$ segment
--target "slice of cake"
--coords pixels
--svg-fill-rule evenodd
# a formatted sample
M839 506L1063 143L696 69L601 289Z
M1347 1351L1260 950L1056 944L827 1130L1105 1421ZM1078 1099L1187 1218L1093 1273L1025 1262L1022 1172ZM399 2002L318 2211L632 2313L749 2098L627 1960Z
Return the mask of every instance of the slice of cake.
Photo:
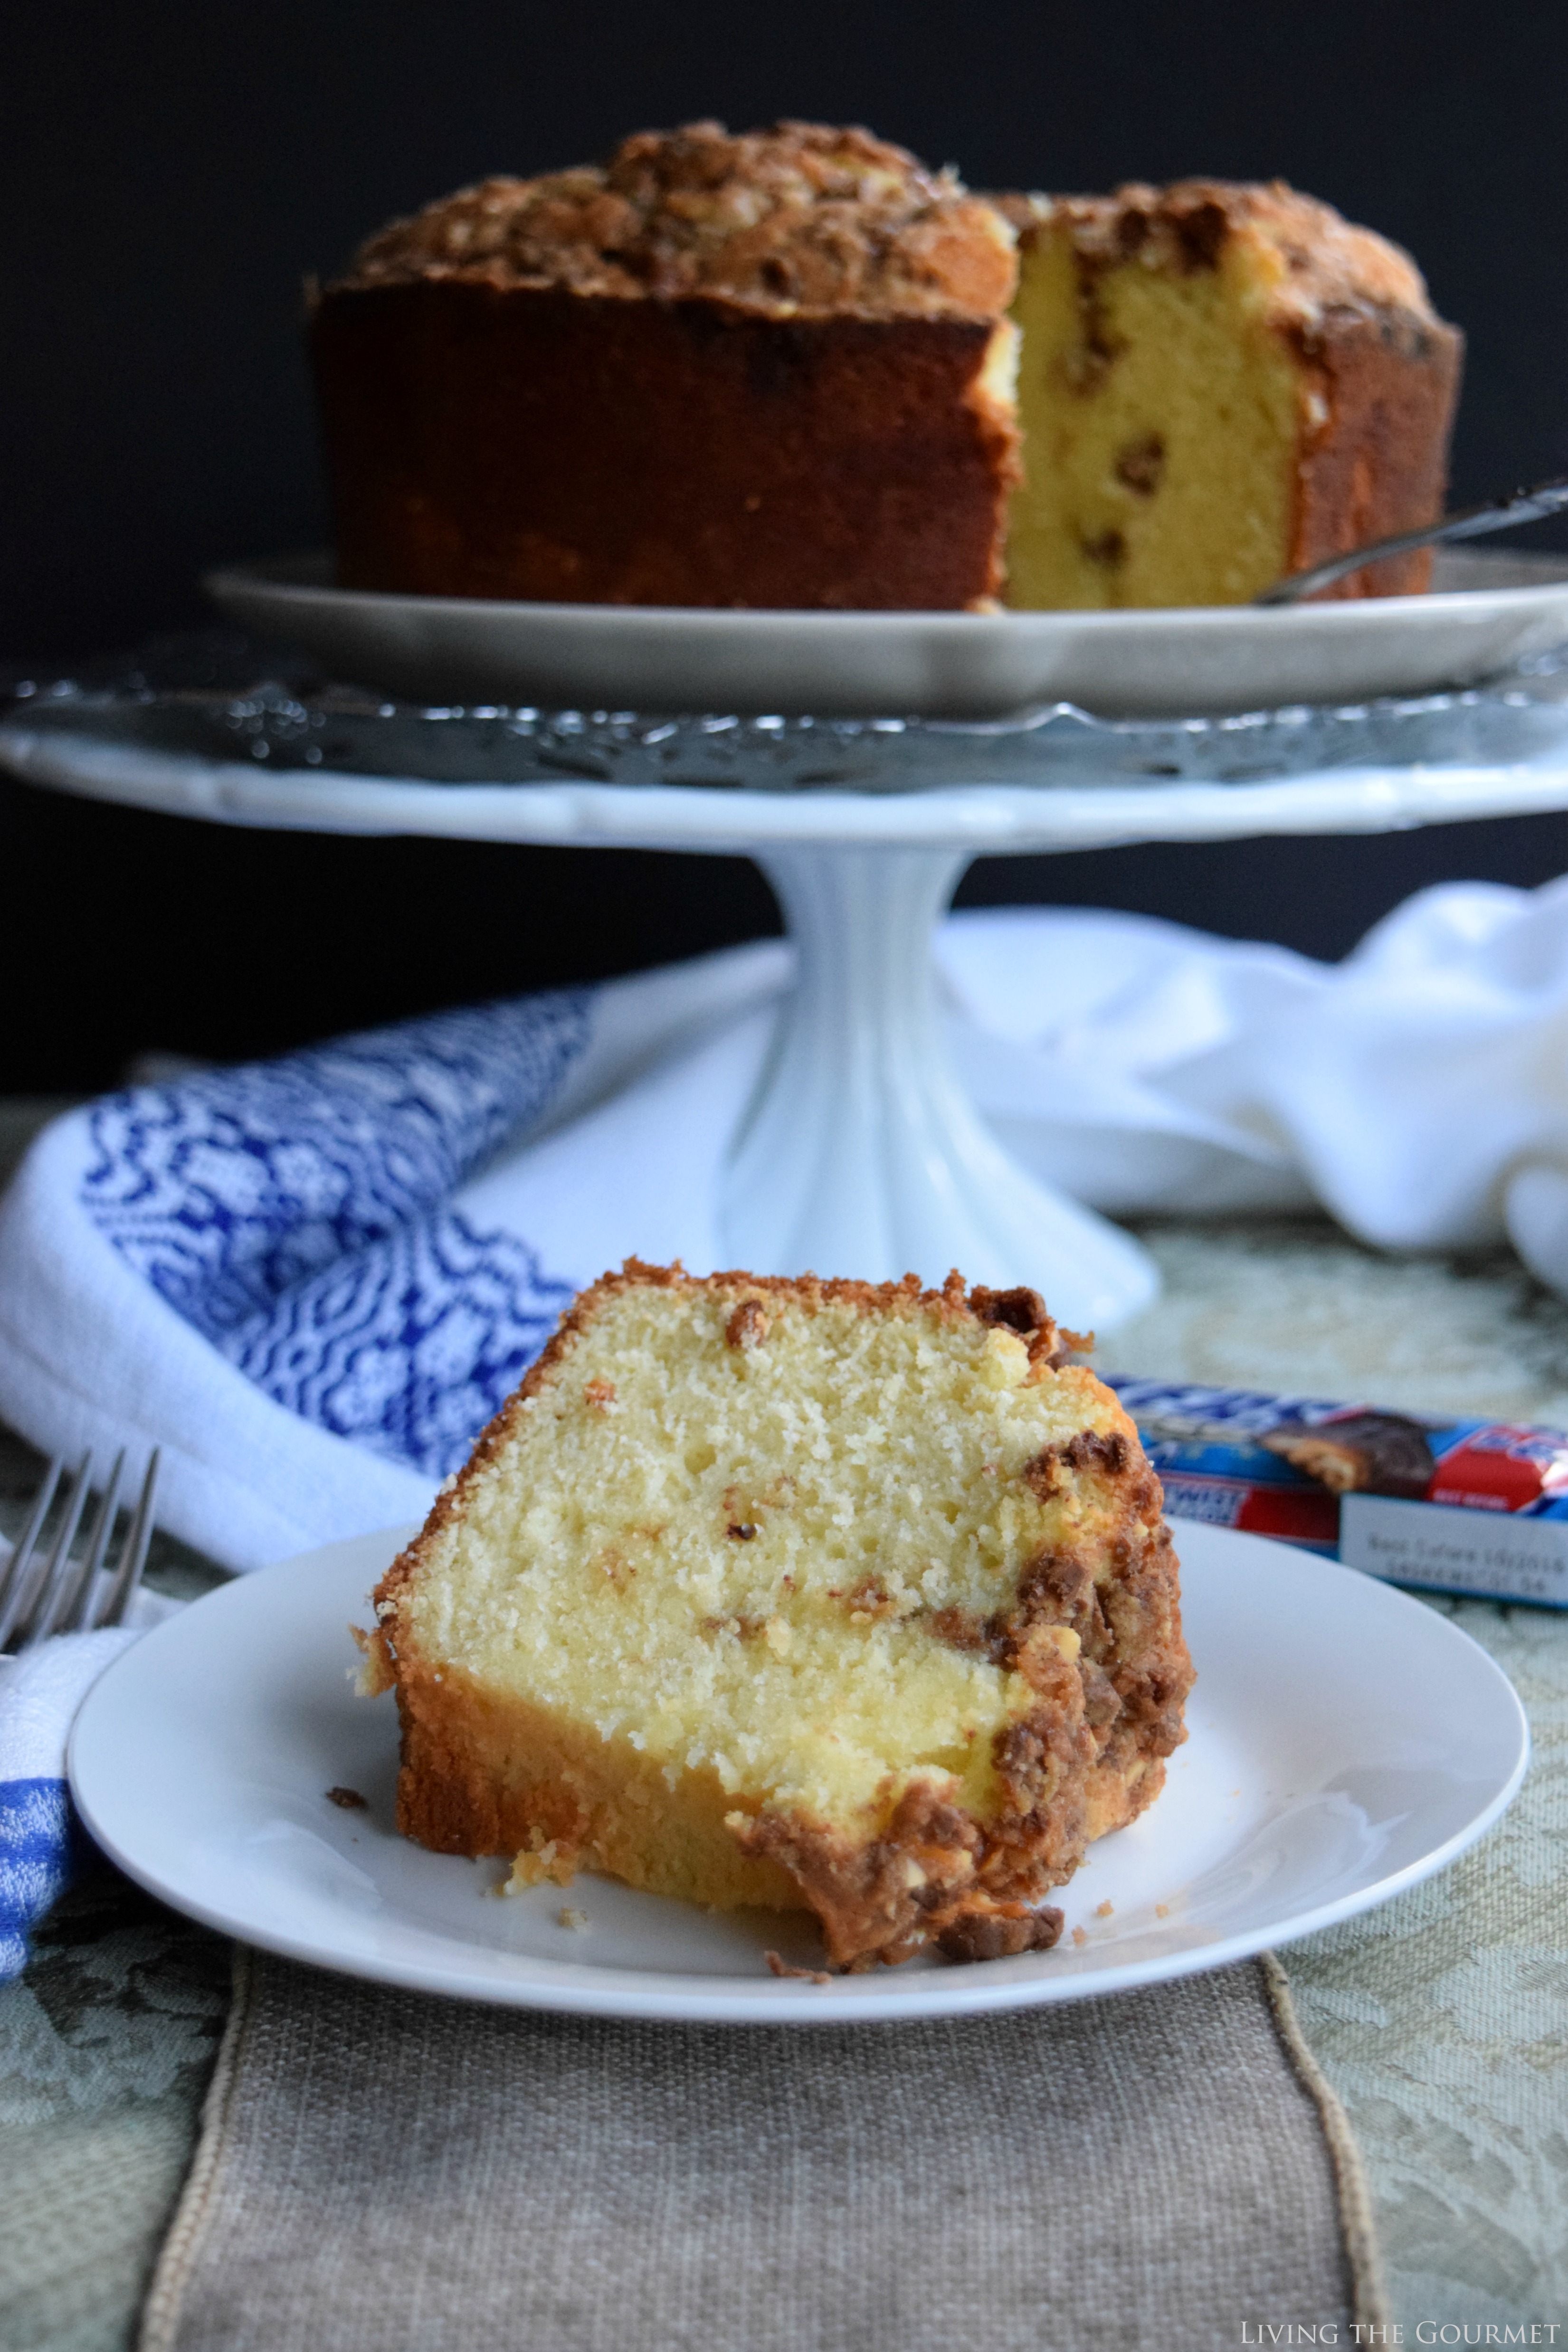
M1014 501L1007 547L1007 602L1020 607L1194 606L1242 603L1281 576L1435 519L1443 509L1447 445L1460 369L1462 339L1433 313L1419 271L1399 248L1290 188L1191 181L1164 189L1129 185L1109 198L1022 199L1005 205L1020 234L1018 399L1026 477ZM1345 597L1414 592L1427 585L1431 558L1426 551L1347 578L1330 593Z
M426 593L637 604L802 607L966 607L999 595L1008 495L1018 476L1011 397L1014 234L993 208L865 131L788 123L735 138L712 122L628 138L607 163L530 180L489 179L380 233L315 306L311 333L342 585Z
M993 1957L1052 1942L1061 1921L1040 1899L1074 1872L1089 1841L1133 1819L1159 1792L1192 1678L1160 1488L1117 1399L1066 1352L1037 1294L895 1286L685 1274L631 1262L588 1290L378 1590L368 1685L396 1685L403 1737L399 1827L443 1853L512 1855L520 1885L589 1868L711 1906L814 1910L837 1966L897 1961L931 1941L956 1958Z

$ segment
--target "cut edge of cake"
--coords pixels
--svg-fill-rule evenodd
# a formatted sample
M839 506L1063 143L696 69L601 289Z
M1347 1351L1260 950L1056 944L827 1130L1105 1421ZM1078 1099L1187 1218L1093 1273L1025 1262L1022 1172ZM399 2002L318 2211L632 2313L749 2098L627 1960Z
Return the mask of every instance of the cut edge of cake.
M1402 247L1288 185L1194 179L1160 187L1131 183L1109 195L998 197L1019 238L1020 287L1014 308L1024 344L1017 394L1026 480L1014 498L1007 541L1008 602L1017 609L1243 604L1279 578L1436 519L1443 509L1447 451L1463 357L1463 336L1436 315L1419 269ZM1347 599L1417 593L1429 584L1431 553L1422 551L1345 578L1328 593Z

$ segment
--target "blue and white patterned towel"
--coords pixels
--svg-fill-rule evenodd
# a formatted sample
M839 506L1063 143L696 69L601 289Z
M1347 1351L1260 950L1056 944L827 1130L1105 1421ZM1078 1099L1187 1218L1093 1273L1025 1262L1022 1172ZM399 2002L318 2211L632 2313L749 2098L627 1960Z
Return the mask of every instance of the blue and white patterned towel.
M416 1518L538 1350L574 1290L629 1253L706 1270L717 1261L715 1205L726 1145L758 1074L791 961L783 943L763 942L639 978L435 1015L266 1063L132 1089L59 1119L40 1137L0 1207L0 1415L48 1451L163 1448L163 1523L222 1562L245 1570L343 1536ZM1014 909L951 918L939 940L961 1065L977 1101L1026 1165L1110 1212L1326 1204L1354 1232L1392 1246L1456 1246L1511 1235L1539 1274L1568 1292L1568 880L1532 893L1450 885L1408 901L1337 968L1131 917ZM22 1819L43 1820L72 1708L57 1698L53 1771L0 1765ZM0 1666L0 1735L19 1685Z
M83 1843L73 1821L65 1775L65 1753L69 1727L83 1698L102 1672L151 1625L174 1611L175 1604L150 1592L139 1595L132 1623L121 1629L57 1637L21 1657L0 1661L0 1983L17 1974L26 1960L28 1935L68 1884Z
M284 1057L110 1096L46 1129L0 1206L0 1416L48 1450L163 1447L163 1523L219 1560L241 1569L417 1515L541 1346L572 1292L629 1253L710 1267L723 1152L763 1058L790 951L773 940L629 980L434 1015ZM1384 1245L1443 1248L1512 1236L1543 1277L1568 1290L1568 880L1534 892L1450 885L1407 901L1338 968L1132 917L1014 908L951 918L939 941L962 1067L979 1104L1026 1165L1110 1213L1325 1203L1352 1230Z
M536 1354L581 1281L635 1246L700 1259L710 1244L705 1161L717 1162L729 1110L765 1042L768 1004L788 973L787 951L773 943L668 973L435 1016L263 1064L115 1095L59 1121L40 1139L0 1210L0 1413L47 1450L130 1448L134 1478L152 1444L163 1447L160 1521L235 1568L249 1568L339 1535L416 1517ZM133 1630L59 1637L0 1667L0 1981L26 1964L28 1934L67 1884L80 1850L64 1774L69 1725L93 1681L169 1604L144 1593Z
M735 1101L755 1066L788 951L771 942L661 974L442 1013L258 1065L216 1070L110 1097L58 1121L39 1138L0 1210L0 1415L49 1449L163 1446L160 1521L225 1564L244 1570L365 1528L416 1517L539 1350L576 1287L636 1246L700 1261L711 1250L710 1182Z

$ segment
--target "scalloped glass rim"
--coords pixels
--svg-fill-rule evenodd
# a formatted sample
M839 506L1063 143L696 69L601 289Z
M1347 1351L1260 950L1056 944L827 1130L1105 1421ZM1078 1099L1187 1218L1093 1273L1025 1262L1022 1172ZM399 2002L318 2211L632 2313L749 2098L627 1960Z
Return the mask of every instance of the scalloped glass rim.
M168 685L159 677L200 670L205 637L172 640L110 680L14 681L12 709L31 729L95 736L180 755L268 763L275 770L413 778L435 783L539 783L575 780L637 786L679 784L772 791L933 789L968 782L1079 785L1165 779L1242 783L1342 768L1429 761L1515 762L1547 751L1568 733L1568 656L1532 656L1505 679L1484 686L1333 706L1307 705L1170 719L1100 718L1064 700L997 719L784 717L557 709L510 704L420 704L308 681L309 664L271 644L237 635L219 644L205 666L228 670L236 684Z

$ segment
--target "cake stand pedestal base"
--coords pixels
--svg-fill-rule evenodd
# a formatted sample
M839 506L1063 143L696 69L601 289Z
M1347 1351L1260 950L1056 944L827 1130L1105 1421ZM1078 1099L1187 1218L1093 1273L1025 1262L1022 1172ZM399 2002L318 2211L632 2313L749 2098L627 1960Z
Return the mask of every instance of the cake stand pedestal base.
M1568 723L1556 699L1491 688L1423 703L1141 725L1136 740L1095 720L1045 711L993 722L638 717L634 713L370 710L354 717L250 693L217 705L221 758L190 749L191 698L182 690L151 711L141 684L104 709L90 695L38 696L0 725L0 765L32 782L195 818L303 830L752 856L773 880L796 945L799 974L723 1173L719 1240L727 1262L762 1272L942 1282L952 1268L992 1287L1037 1286L1060 1321L1105 1333L1144 1308L1158 1290L1153 1264L1131 1238L1015 1165L973 1110L946 1052L931 952L933 926L970 858L1149 843L1361 833L1568 809ZM652 615L659 647L740 616L697 613ZM445 783L420 773L434 721L468 730L443 751ZM873 614L821 616L840 653ZM300 727L321 727L320 765L298 764ZM487 781L500 744L505 764L533 763L528 780ZM580 607L566 626L594 633L607 608ZM1237 757L1278 761L1279 773L1237 775ZM1312 629L1339 608L1308 607L1297 617ZM1443 599L1409 600L1440 619ZM973 615L913 616L966 626ZM241 721L250 755L229 748Z
M1124 1233L1018 1168L979 1121L955 1079L942 1032L932 956L933 929L970 857L953 849L817 847L766 850L759 860L778 895L797 953L797 980L731 1154L720 1213L725 1261L762 1273L895 1280L910 1270L935 1286L956 1265L972 1283L1038 1287L1057 1318L1077 1328L1110 1328L1152 1301L1159 1281L1149 1255Z

